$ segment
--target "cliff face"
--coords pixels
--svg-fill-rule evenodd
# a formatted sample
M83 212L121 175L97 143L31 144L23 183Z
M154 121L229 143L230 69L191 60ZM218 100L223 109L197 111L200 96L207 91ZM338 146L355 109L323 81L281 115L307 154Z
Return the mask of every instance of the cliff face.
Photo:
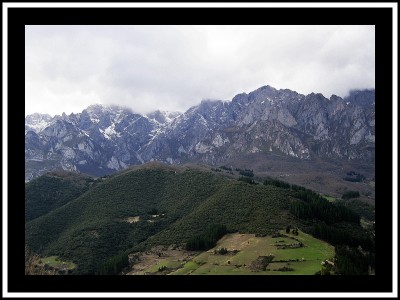
M375 90L354 91L344 99L334 95L327 99L321 94L310 94L306 96L287 89L277 90L269 86L264 86L248 94L238 94L230 101L204 101L182 113L156 111L147 115L141 115L120 107L92 105L78 114L51 117L47 115L35 114L27 116L25 120L25 177L27 181L50 170L59 169L84 172L97 176L110 173L128 166L155 160L176 164L193 161L199 161L210 164L222 164L228 160L233 160L240 155L267 152L310 161L317 159L362 160L368 163L374 163L375 155Z

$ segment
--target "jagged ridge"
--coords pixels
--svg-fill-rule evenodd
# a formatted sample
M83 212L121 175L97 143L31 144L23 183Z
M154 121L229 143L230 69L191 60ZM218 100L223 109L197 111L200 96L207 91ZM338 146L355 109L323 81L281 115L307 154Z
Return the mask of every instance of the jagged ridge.
M306 96L287 89L278 90L269 86L264 86L248 94L244 93L236 95L231 101L205 100L183 113L158 111L145 115L136 114L130 110L116 106L91 105L81 113L51 117L47 115L37 114L27 116L25 120L25 177L27 181L50 170L60 169L82 172L97 176L107 174L134 165L154 160L177 164L194 161L199 161L213 165L235 160L240 155L251 155L255 153L274 153L311 161L315 158L349 160L359 159L374 163L375 153L375 90L353 91L344 99L334 95L327 99L321 94L312 93Z

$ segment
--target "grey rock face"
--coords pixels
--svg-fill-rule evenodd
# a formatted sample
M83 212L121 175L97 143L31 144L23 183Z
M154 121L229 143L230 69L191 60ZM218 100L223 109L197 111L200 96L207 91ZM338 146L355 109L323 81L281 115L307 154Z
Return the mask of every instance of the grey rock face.
M269 86L264 86L248 94L244 93L236 95L231 101L205 100L183 113L158 111L145 115L136 114L127 109L115 106L91 105L81 113L51 117L47 115L35 114L27 116L25 120L25 151L26 181L47 171L59 168L83 172L98 176L110 173L133 165L155 160L176 164L192 161L200 161L210 164L221 164L240 155L267 152L307 160L330 158L347 160L360 159L372 162L375 156L375 90L353 91L344 99L334 95L327 99L321 94L302 95L288 89L278 90Z

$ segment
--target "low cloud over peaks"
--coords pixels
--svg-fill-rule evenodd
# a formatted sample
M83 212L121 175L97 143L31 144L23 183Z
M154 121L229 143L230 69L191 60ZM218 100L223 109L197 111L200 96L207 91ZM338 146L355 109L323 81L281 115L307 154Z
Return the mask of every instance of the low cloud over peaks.
M166 26L26 26L26 114L37 112L55 114L78 112L93 103L112 104L126 106L139 113L145 113L156 110L183 111L205 99L216 99L227 100L242 92L249 92L267 84L277 88L288 88L304 94L319 92L328 97L332 94L344 96L352 89L374 88L375 74L375 26Z

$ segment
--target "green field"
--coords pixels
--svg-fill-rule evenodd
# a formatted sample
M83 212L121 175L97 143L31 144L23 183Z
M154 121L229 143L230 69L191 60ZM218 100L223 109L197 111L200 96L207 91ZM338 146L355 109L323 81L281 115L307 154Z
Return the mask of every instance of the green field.
M336 198L334 197L323 194L320 195L330 202L335 202L336 200Z
M370 221L362 217L360 220L360 224L364 229L368 230L372 230L374 222L372 221Z
M187 275L196 270L200 267L200 265L193 261L190 261L185 264L184 264L183 268L181 268L176 271L170 274L175 275Z
M368 184L370 187L375 188L375 181L369 181Z
M182 262L176 261L169 259L165 259L154 265L152 266L146 270L146 272L151 273L153 273L158 272L159 268L165 267L170 268L177 268L181 266L182 264Z
M186 275L190 274L197 275L295 275L312 275L321 269L321 261L334 258L334 247L303 232L299 231L299 235L287 234L282 230L281 235L287 235L284 237L257 237L253 234L228 234L219 240L216 247L200 254L187 263L181 268L169 274L172 275ZM267 256L274 255L273 260L267 265L265 270L257 270L251 265L261 256ZM303 243L305 247L297 248L278 249L284 245L294 244L299 242ZM224 255L215 254L213 250L217 250L223 247L230 251ZM294 269L289 271L280 271L281 268L289 268Z
M50 257L45 257L40 259L37 263L37 265L42 266L48 265L50 267L57 269L66 270L70 270L75 269L77 265L73 263L72 262L59 260L58 256L48 256Z

